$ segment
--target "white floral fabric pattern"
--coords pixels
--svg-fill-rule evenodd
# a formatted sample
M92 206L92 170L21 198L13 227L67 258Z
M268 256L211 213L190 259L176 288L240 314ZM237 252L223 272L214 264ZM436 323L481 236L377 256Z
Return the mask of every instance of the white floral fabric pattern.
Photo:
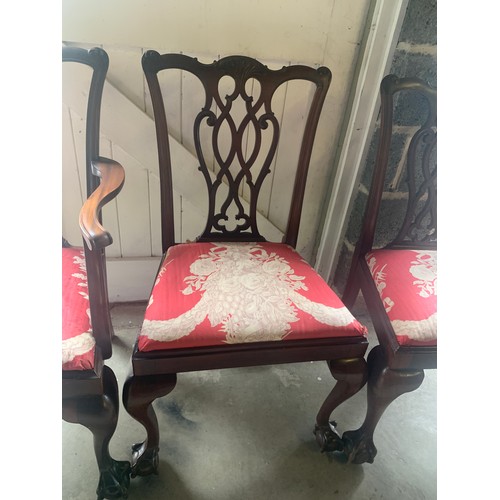
M62 353L62 359L63 365L69 363L74 360L77 356L81 356L87 353L93 349L95 345L95 340L90 332L86 332L71 338L63 340Z
M412 283L420 288L419 295L424 298L430 297L432 295L437 295L436 285L437 287L437 261L435 253L418 253L416 256L416 260L411 262L412 265L409 270L413 277L417 279Z
M377 290L383 299L384 308L386 312L390 311L394 305L394 303L390 297L383 297L384 293L383 292L386 286L385 279L386 281L386 274L384 273L385 265L380 268L379 270L375 270L376 260L373 256L368 260L368 265L373 278L376 285Z
M403 345L435 345L437 340L437 252L420 250L376 250L366 255L366 261L399 343Z
M333 292L298 254L287 245L264 243L255 244L231 243L220 244L197 243L173 246L166 257L153 291L142 328L139 343L139 350L151 350L162 347L154 343L180 341L175 347L190 345L211 345L219 343L238 343L282 340L295 331L300 338L308 338L311 334L308 324L314 322L317 332L312 335L327 336L331 328L344 330L349 334L363 335L366 329L358 323ZM321 280L323 296L317 294L317 280Z
M63 292L62 301L62 370L81 370L92 369L94 365L95 340L92 334L90 315L86 267L84 253L81 248L62 248L62 288Z

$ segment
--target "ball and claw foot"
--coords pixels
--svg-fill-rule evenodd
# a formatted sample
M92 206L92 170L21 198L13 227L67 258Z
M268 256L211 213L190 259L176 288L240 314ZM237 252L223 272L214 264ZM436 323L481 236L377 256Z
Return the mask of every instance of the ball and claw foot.
M146 442L143 442L132 445L132 460L131 477L133 478L137 476L147 476L153 474L158 474L159 456L159 448L154 448L150 450L146 450Z
M101 472L97 489L97 500L127 498L128 494L128 490L130 483L130 463L127 461L119 461L113 460L111 466L105 470L101 470Z
M314 433L317 442L320 448L321 453L328 452L343 451L343 443L341 437L335 429L337 423L333 421L326 425L315 425Z
M344 432L342 439L344 447L344 452L347 457L349 463L358 464L369 463L373 463L377 452L377 450L373 442L373 437L365 436L361 429L353 431L348 431Z

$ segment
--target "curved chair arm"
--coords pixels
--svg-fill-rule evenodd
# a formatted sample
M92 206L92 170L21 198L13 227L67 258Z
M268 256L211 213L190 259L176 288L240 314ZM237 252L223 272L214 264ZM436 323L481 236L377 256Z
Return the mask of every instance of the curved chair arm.
M92 161L93 174L101 178L100 184L87 200L84 204L80 212L79 222L82 235L90 250L91 249L104 248L112 243L112 237L104 228L101 224L100 219L100 213L103 206L117 196L123 186L125 177L125 173L122 165L115 161L106 158L100 157L96 160Z

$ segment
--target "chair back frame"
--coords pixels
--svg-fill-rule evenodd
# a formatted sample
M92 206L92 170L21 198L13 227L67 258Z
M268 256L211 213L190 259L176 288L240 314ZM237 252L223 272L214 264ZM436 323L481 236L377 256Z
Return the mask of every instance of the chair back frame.
M385 248L436 249L437 243L437 169L432 164L432 154L437 144L437 91L419 78L399 78L394 75L388 75L382 80L380 88L381 96L381 117L380 134L373 178L367 202L359 246L359 254L363 255L372 249L375 236L377 220L379 214L389 158L393 129L394 107L396 93L403 91L417 91L426 98L428 106L428 114L425 121L411 139L406 158L406 166L408 186L408 203L403 222L397 235ZM416 178L419 171L423 174L423 180L418 185Z
M158 74L161 70L178 69L186 71L199 78L205 92L205 103L194 121L193 133L196 152L208 189L208 215L205 228L196 241L265 241L257 226L257 202L260 190L277 150L280 132L280 125L272 109L272 99L278 87L291 80L307 80L316 86L307 118L304 135L302 140L287 227L283 241L292 247L296 246L307 173L315 134L321 110L331 79L331 71L324 67L316 69L300 65L294 65L273 71L255 59L245 56L229 56L209 64L200 63L197 59L181 54L163 54L150 50L145 53L142 59L142 65L150 91L155 120L160 172L162 221L162 239L163 253L175 243L172 186L172 171L168 139L168 128ZM200 139L200 131L202 124L211 128L211 148L219 168L214 181L210 175ZM225 158L219 147L219 133L224 124L230 129L230 149ZM244 99L246 115L238 126L231 114L233 105L237 98ZM223 99L219 91L219 82L223 76L230 76L234 81L234 91ZM244 135L250 127L256 136L254 147L246 159L243 149ZM257 99L248 94L245 87L248 80L254 78L260 83L261 91ZM249 212L246 214L239 195L243 181L249 187ZM262 143L262 131L271 127L272 140L264 155L260 154ZM230 230L225 226L230 206L236 207L236 227ZM217 202L222 182L226 184L229 191L225 200ZM235 163L240 166L238 173L232 173L229 168ZM214 104L219 109L218 117L213 110Z

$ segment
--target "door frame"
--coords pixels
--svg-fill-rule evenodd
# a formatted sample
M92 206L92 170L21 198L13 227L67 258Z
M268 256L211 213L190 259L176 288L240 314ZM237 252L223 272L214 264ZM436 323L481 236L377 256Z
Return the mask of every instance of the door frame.
M314 269L329 283L340 253L342 240L348 224L348 216L356 194L356 190L369 147L377 117L380 103L379 86L382 79L390 69L409 0L372 0L368 15L360 55L357 65L342 135L341 145L335 159L333 184L321 231Z

